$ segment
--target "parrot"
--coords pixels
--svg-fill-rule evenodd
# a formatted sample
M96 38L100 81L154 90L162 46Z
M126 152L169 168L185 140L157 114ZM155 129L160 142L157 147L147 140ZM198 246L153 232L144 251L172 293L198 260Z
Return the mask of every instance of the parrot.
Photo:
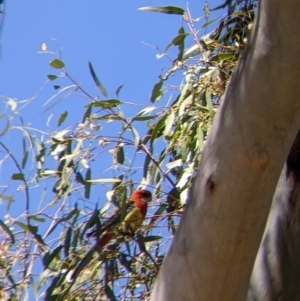
M121 221L121 212L118 208L105 222L102 223L101 228L102 234L98 242L98 247L101 249L111 241L114 238L120 234L133 234L139 230L142 223L146 215L147 211L148 203L152 200L151 192L147 190L135 190L131 196L133 203L127 205L125 217L123 221ZM89 237L95 237L98 231L94 230L86 235Z
M113 239L121 235L127 236L129 235L133 236L135 232L136 232L140 229L141 225L145 218L147 211L148 203L152 201L152 196L150 191L142 189L134 191L131 196L133 203L127 205L125 217L121 221L121 212L119 209L115 210L113 214L104 222L102 223L101 228L102 233L100 237L91 249L86 255L75 270L71 278L74 279L81 271L87 264L90 260L94 251L99 251L105 246ZM89 237L95 237L98 231L94 230L86 235Z

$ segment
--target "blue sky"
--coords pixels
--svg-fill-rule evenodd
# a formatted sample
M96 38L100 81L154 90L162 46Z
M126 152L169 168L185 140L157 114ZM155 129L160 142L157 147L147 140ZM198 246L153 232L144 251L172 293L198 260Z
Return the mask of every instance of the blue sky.
M148 0L112 1L101 1L91 0L86 2L54 0L30 0L26 1L5 1L3 25L0 38L1 49L0 62L0 113L7 108L6 102L8 96L20 102L36 97L20 112L26 124L30 123L42 130L53 130L57 122L57 116L66 110L70 112L69 123L80 121L83 114L83 106L89 102L81 97L64 100L57 105L53 110L45 111L43 105L55 92L52 86L57 82L49 83L41 90L42 85L46 82L48 74L58 74L59 72L49 66L49 62L53 59L53 55L42 53L42 44L46 42L48 51L58 52L57 44L62 50L62 58L70 75L92 95L101 95L94 83L88 69L88 60L92 63L97 75L108 91L110 99L115 97L114 91L121 85L125 85L120 94L121 100L142 105L150 105L150 96L153 86L158 80L158 76L171 68L172 64L168 59L156 59L157 50L144 44L150 44L164 50L166 46L177 34L178 29L184 24L181 17L177 15L169 15L139 11L138 7L149 6L176 5L186 9L187 1L174 0L170 2ZM204 1L191 0L188 4L194 18L203 16ZM15 137L13 133L4 137L5 141L17 155L20 150L20 140ZM7 180L6 176L12 174L5 169L10 165L0 165L0 185ZM45 125L51 112L55 112L56 116L47 128ZM172 49L168 52L175 58L178 49ZM209 2L212 7L221 2L215 0ZM0 220L6 212L1 205ZM4 121L0 120L0 128ZM0 158L4 155L1 150ZM132 111L128 110L129 116Z
M41 49L42 43L47 43L49 50L57 51L51 38L55 38L63 50L63 58L67 65L71 74L80 82L88 84L90 79L87 64L88 60L92 62L99 76L109 91L113 91L119 84L124 84L124 96L138 102L147 101L153 84L155 83L162 67L168 65L168 61L154 59L157 51L141 42L159 46L162 50L175 36L182 23L181 17L176 15L168 15L137 11L138 7L150 5L156 6L165 4L160 1L91 1L84 3L77 1L70 2L64 1L47 1L32 0L24 2L7 1L5 8L5 14L1 40L2 47L0 65L0 94L21 99L33 96L45 79L45 74L51 70L47 65L51 57L37 54ZM198 1L190 1L189 6L195 17L201 16L203 4ZM173 5L185 7L186 1L172 1Z
M88 60L92 63L97 75L107 89L110 98L116 97L114 93L119 85L124 85L120 95L121 100L144 106L150 105L149 97L153 87L158 80L158 76L172 67L171 61L165 58L157 60L155 56L158 52L152 45L164 50L166 46L177 34L178 30L184 23L181 16L139 11L138 8L144 6L175 5L186 8L186 1L175 0L171 2L135 0L127 1L101 1L91 0L85 3L77 1L71 2L54 0L50 1L30 0L25 2L9 1L5 3L4 19L1 37L0 78L0 111L6 108L7 96L20 102L17 109L21 108L23 102L30 99L31 101L20 113L23 118L24 124L30 124L43 130L52 131L56 128L58 116L66 110L69 112L68 123L72 124L81 120L87 100L81 97L74 97L63 100L50 110L46 110L56 102L49 102L47 107L42 106L56 91L52 88L53 84L70 83L62 80L58 80L41 88L46 81L48 74L60 74L48 64L55 56L41 52L42 43L46 43L49 51L58 52L58 48L62 49L62 58L66 65L69 74L93 96L101 96L91 77L88 67ZM194 18L203 16L203 2L193 0L187 4ZM20 150L20 140L12 138L11 134L5 136L14 151ZM130 116L134 116L135 112L141 110L140 106L131 107L125 112ZM169 51L172 59L176 57L177 49L172 47ZM54 116L49 123L45 126L52 112ZM6 173L0 170L0 178ZM212 1L210 5L215 6L217 1ZM177 78L176 85L180 83L181 78ZM1 127L5 121L1 119L0 123Z
M101 1L91 0L85 3L77 1L72 2L55 0L51 1L31 0L27 1L6 1L1 40L0 73L0 95L22 101L35 96L45 82L47 74L55 74L55 70L48 65L54 57L50 55L40 53L42 44L46 43L49 51L58 52L57 44L61 47L63 60L70 75L88 91L93 95L98 95L99 91L93 82L88 69L88 60L92 63L98 76L108 91L110 99L115 96L114 92L120 85L124 85L120 96L122 100L138 104L150 105L149 98L154 84L158 81L158 76L172 66L170 61L164 58L159 60L155 58L157 51L144 43L156 46L163 50L166 46L177 34L178 29L184 24L180 16L138 11L138 8L144 6L175 5L186 8L187 2L178 0L170 2L137 0L125 1ZM25 122L39 123L42 127L50 113L44 113L42 106L55 92L51 85L46 85L34 100L34 104L21 112ZM194 18L203 16L203 10L204 2L194 0L187 3ZM78 113L82 114L82 107L85 103L81 98L71 104L78 110L73 110L71 118L79 119ZM71 103L65 103L57 107L55 112L60 115ZM178 49L170 49L169 53L175 58ZM6 99L2 98L0 109L4 107ZM214 6L214 0L210 6Z

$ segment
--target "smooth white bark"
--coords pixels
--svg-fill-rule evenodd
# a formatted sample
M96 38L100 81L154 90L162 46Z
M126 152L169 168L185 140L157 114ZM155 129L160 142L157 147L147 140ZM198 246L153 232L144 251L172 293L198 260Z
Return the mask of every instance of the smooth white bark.
M300 193L300 132L288 157L288 161L282 172L277 186L263 239L261 243L252 274L249 288L247 301L300 301Z
M300 127L300 83L300 48L299 37L300 19L298 15L300 8L300 1L296 0L283 1L275 0L263 0L260 6L258 15L247 47L229 86L224 100L214 122L201 162L198 177L194 186L190 202L187 208L170 249L165 259L151 296L152 301L202 300L209 301L241 301L246 299L249 281L255 258L264 230L273 196L279 176L292 144Z

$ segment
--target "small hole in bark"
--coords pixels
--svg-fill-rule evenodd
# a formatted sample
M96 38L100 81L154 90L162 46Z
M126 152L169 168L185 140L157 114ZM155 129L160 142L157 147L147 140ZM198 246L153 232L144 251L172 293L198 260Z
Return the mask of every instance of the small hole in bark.
M208 192L212 194L214 192L215 188L215 184L213 180L212 181L212 176L210 176L207 181L206 183L206 187L208 191Z

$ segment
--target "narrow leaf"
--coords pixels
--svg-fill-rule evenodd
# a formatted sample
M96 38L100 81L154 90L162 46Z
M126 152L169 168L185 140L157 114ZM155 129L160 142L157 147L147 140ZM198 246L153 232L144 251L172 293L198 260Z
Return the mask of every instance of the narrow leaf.
M114 294L112 289L111 289L109 285L106 285L105 288L105 292L107 297L109 301L118 301Z
M91 177L91 169L89 168L86 173L85 178L85 198L88 199L90 198L90 193L91 185L90 181Z
M214 19L207 22L202 25L202 28L204 28L211 24L220 18L218 17Z
M62 245L61 245L57 247L50 253L45 253L47 254L43 257L42 261L45 269L48 268L49 265L55 257L59 254L63 247Z
M134 127L131 127L134 137L135 142L134 140L135 147L138 147L140 143L140 137L137 131Z
M161 88L163 84L163 80L161 78L160 81L154 85L150 99L150 100L152 103L158 100L162 97L163 93L161 90Z
M69 255L70 242L71 242L72 229L71 227L67 227L69 228L67 229L64 243L64 253L65 257L68 257Z
M82 231L82 236L84 235L86 231L94 226L97 222L98 220L99 222L99 214L98 216L99 212L96 204L94 211L93 212L93 213L90 218L85 224Z
M143 121L152 120L156 118L158 116L152 115L148 116L145 116L135 117L131 120L134 121Z
M147 179L147 177L149 169L149 164L151 161L151 156L148 154L147 154L144 162L143 169L143 178L146 179Z
M184 32L184 28L182 26L179 30L179 34L168 44L165 50L165 53L171 46L175 45L173 46L178 46L183 45L185 39L189 34ZM184 48L183 46L182 48Z
M42 218L35 215L29 215L29 219L39 222L45 222L45 218Z
M107 92L105 88L100 81L96 75L96 74L91 63L89 62L88 61L89 67L89 69L93 79L96 85L100 90L105 97L107 97Z
M58 122L58 126L60 126L65 120L68 114L68 112L66 111L60 115Z
M96 107L100 107L104 109L108 109L110 108L119 106L119 105L123 103L119 100L115 99L109 99L111 100L99 101L94 101L92 104L92 106Z
M23 153L22 164L22 169L24 169L26 165L28 157L28 151L25 151L24 155Z
M6 231L6 233L9 237L11 241L12 244L16 243L15 242L14 236L13 234L7 225L1 220L0 221L0 226L5 233Z
M116 152L116 162L119 164L123 164L124 162L124 150L123 146L119 144L117 147Z
M82 174L80 172L76 172L75 181L78 183L80 183L84 185L85 184Z
M162 239L162 236L146 236L148 237L143 237L143 241L145 242L149 242L158 240Z
M79 264L73 273L71 277L71 279L76 279L77 277L81 272L90 262L93 257L93 254L98 246L99 245L95 244L94 247L91 248Z
M118 97L120 92L123 87L123 85L122 85L118 87L115 92L116 96Z
M175 6L161 6L157 7L149 6L145 6L147 7L142 7L137 10L139 10L143 11L156 12L169 14L184 15L185 11L185 10L179 7Z
M210 117L213 118L214 112L213 114L213 109L211 97L211 93L207 90L205 92L205 99L206 105L210 113Z
M90 118L92 108L92 104L89 104L87 109L83 117L82 123L84 123L87 118Z
M174 123L175 117L175 112L171 111L171 112L168 116L165 122L165 126L164 133L163 131L164 136L168 136L169 135Z

